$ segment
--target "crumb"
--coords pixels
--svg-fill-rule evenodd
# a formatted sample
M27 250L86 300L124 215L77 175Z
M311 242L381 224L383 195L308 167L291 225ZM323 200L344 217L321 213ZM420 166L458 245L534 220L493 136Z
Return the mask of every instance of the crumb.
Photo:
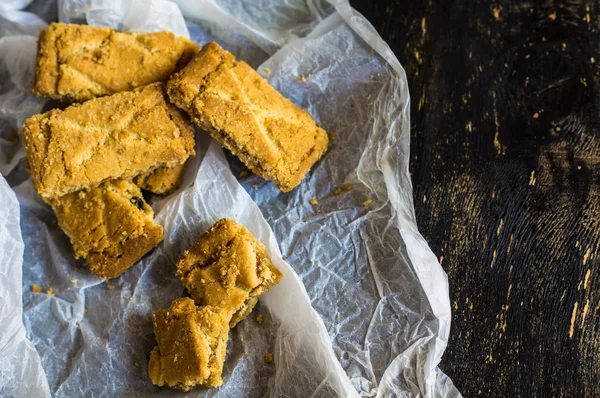
M257 188L258 190L258 184L256 183L252 185L252 188L256 190Z
M108 290L112 290L116 287L113 285L107 284L106 286Z
M270 363L269 364L273 363L273 355L270 353L266 353L264 358L266 363Z
M331 132L330 134L330 138L331 140L335 140L336 138L336 134L335 132Z
M372 74L370 74L370 78L373 79L374 77L374 75Z
M345 190L348 191L352 189L352 185L350 184L345 184L344 187Z
M267 67L265 67L264 70L267 74L268 75L272 74L271 73L271 69Z
M17 131L12 131L9 136L8 139L9 142L13 143L17 143L18 141L18 136ZM591 59L593 60L593 58ZM593 61L591 62L593 63Z
M41 292L43 291L41 287L39 285L35 284L34 284L32 285L31 286L31 291L37 293Z
M536 112L533 116L534 120L535 119L539 118L539 113Z
M88 309L86 308L84 308L84 313L85 315L88 311Z
M135 367L139 367L140 366L139 362L135 362Z
M305 83L307 82L306 77L303 75L301 75L299 79L301 81Z
M590 61L593 65L595 62L595 58L593 57L592 58L591 56Z
M334 192L335 195L340 195L342 193L342 189L338 187Z
M262 324L263 322L263 316L262 314L258 314L256 317L256 320L258 324Z
M239 178L242 178L248 175L248 171L246 170L242 170L239 175Z
M317 199L315 198L309 200L310 204L315 205L317 205L319 203Z
M367 100L371 100L372 96L370 93L367 97Z
M72 280L71 278L71 282L74 284L77 283L78 280L74 278Z
M55 294L53 290L53 288L49 288L46 292L47 295L51 296L55 296Z
M366 207L367 206L368 206L373 203L373 200L370 199L365 201L361 204Z

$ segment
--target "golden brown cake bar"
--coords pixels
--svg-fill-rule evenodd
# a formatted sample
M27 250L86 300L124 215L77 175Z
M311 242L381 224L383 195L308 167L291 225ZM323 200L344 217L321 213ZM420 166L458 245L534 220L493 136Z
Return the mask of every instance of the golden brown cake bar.
M63 111L55 109L43 114L31 116L23 125L23 140L27 153L27 163L36 189L43 198L59 197L100 183L106 180L120 178L128 179L163 166L173 166L183 163L189 156L194 154L194 131L182 114L165 100L162 83L155 83L131 91L123 92L73 105Z
M115 31L111 28L59 23L53 23L42 31L39 38L36 75L33 91L34 95L66 101L82 102L100 96L108 95L159 81L166 81L172 73L184 66L198 52L199 46L185 38L176 36L170 32L140 33Z
M152 209L143 199L140 189L128 180L114 180L103 183L99 186L72 193L49 201L56 214L59 225L70 239L74 249L75 258L86 258L91 271L101 278L115 278L124 272L160 242L163 238L163 228L154 222Z
M148 367L149 376L154 384L160 386L165 385L187 391L197 386L214 387L222 384L221 376L226 352L230 315L225 311L212 306L196 307L190 298L180 298L173 301L170 309L160 310L153 314L154 330L158 345L152 350Z
M134 178L133 182L142 189L160 195L171 193L179 187L185 166L185 163L170 167L163 167L147 173L141 174Z
M230 219L221 219L205 233L196 242L190 249L185 251L177 264L177 275L181 278L182 282L198 305L211 305L226 309L232 314L231 327L246 317L252 310L260 296L279 282L282 276L280 272L273 264L268 255L264 246L243 226Z
M289 191L299 184L311 167L327 151L328 137L325 131L317 126L308 113L298 107L279 93L253 69L243 61L236 61L233 55L212 42L206 45L185 68L173 75L167 84L167 91L172 102L188 113L194 122L207 131L223 146L239 157L253 172L268 180L272 180L281 191Z

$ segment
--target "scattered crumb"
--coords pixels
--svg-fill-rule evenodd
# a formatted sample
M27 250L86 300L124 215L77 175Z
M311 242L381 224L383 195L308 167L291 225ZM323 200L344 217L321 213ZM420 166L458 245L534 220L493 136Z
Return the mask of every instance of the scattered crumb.
M263 316L262 314L258 314L256 317L256 320L258 324L262 324L263 322Z
M42 288L38 285L34 284L32 285L31 286L31 291L37 293L42 292Z
M84 314L88 312L88 309L86 308L84 308Z
M269 364L273 363L273 355L270 353L266 353L264 358L266 363L270 363Z
M18 135L17 131L12 131L9 136L8 139L9 142L13 143L17 143L18 141Z
M361 204L366 207L367 206L368 206L373 203L373 200L370 199L365 201Z
M329 135L331 140L335 140L336 138L336 134L335 132L331 132Z
M55 296L55 294L53 290L53 288L49 288L46 292L47 295L51 296Z
M74 284L77 283L78 280L74 278L72 280L71 278L71 282Z
M539 113L536 112L533 116L534 119L538 119L539 117Z
M335 195L340 195L342 193L342 189L338 187L334 192Z
M310 204L315 205L317 205L319 203L317 199L315 198L309 200Z
M549 18L552 20L556 20L557 16L556 10L554 13L553 11L553 13L549 15Z
M593 57L592 58L591 56L590 61L593 65L595 62L595 58Z
M240 175L239 173L239 178L242 178L248 175L248 171L246 170L241 170Z
M264 70L267 74L268 75L272 74L271 73L271 69L267 67L265 68L264 69Z
M135 367L139 367L140 366L139 362L135 362Z
M345 190L348 191L352 189L352 185L350 184L345 184L344 187Z
M557 126L556 129L556 131L561 131L561 127L559 126Z
M374 75L372 74L370 74L370 78L373 79L374 77Z
M370 93L367 97L367 100L371 100L372 96Z
M252 188L256 190L257 188L258 190L258 184L256 183L252 185Z
M113 285L107 284L106 286L108 290L112 290L116 287Z
M303 75L301 75L299 79L301 81L305 83L307 82L306 77Z

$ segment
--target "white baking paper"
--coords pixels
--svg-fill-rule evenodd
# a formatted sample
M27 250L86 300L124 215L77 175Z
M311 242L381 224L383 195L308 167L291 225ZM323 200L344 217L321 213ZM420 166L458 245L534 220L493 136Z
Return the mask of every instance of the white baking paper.
M406 76L397 59L368 22L344 1L292 0L191 0L165 1L61 0L53 7L16 1L9 12L0 11L0 75L6 78L0 86L0 173L0 185L0 396L200 396L377 397L400 396L450 397L461 396L452 383L437 367L446 346L451 321L447 277L416 228L409 172L409 100ZM142 31L171 30L203 44L213 39L252 65L288 98L308 111L332 136L328 152L296 190L284 194L256 176L240 177L241 163L223 150L203 131L197 130L197 156L188 164L183 187L167 198L151 198L158 222L165 227L165 241L121 277L106 284L92 275L81 261L74 261L68 239L58 228L52 210L39 199L24 168L23 149L13 134L27 116L56 105L30 96L34 65L37 32L57 14L61 20ZM155 344L150 314L186 293L174 273L176 260L213 222L222 217L234 218L248 227L267 247L270 255L284 274L282 282L261 299L254 313L230 332L223 387L184 393L153 386L147 376L148 353ZM54 296L29 291L33 283L53 291ZM264 362L265 353L273 353L275 364ZM260 326L253 317L260 312L266 320ZM38 16L20 10L26 6Z

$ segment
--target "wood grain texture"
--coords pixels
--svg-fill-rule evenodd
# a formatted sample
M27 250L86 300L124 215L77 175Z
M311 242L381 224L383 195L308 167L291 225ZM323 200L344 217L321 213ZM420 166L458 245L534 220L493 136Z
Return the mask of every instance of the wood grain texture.
M600 176L599 55L600 1L474 1L392 0L382 1L354 0L350 3L371 21L396 54L407 71L412 100L411 168L418 225L449 275L453 320L449 346L440 365L465 396L503 397L600 397Z

